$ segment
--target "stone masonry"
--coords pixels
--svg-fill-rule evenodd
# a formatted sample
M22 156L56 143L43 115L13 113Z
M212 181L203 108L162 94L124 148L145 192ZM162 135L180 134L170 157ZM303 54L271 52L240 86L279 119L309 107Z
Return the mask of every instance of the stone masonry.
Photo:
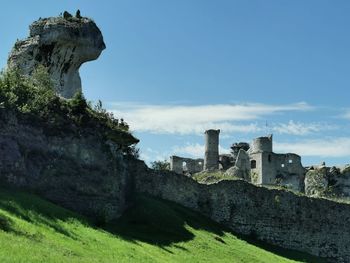
M243 180L226 180L211 184L201 184L189 177L169 171L155 171L148 169L142 161L134 162L130 171L133 175L137 192L146 193L159 198L172 201L199 212L204 215L240 234L249 235L259 240L285 248L306 252L316 256L324 258L328 261L340 263L350 262L350 205L335 202L323 199L318 199L297 195L289 191L269 189L251 184Z
M220 130L214 130L212 129L205 132L205 143L204 166L202 166L202 159L194 159L172 156L170 160L171 170L180 174L184 174L191 175L198 172L207 171L224 170L226 175L241 178L258 185L277 185L286 187L297 191L304 192L304 182L306 170L302 165L300 156L293 153L278 154L273 152L273 136L271 135L255 138L251 144L243 142L232 144L232 154L219 154L219 136ZM186 162L186 166L182 165Z
M196 159L186 158L175 156L171 156L170 159L170 170L180 174L183 173L195 173L200 172L203 170L203 166L204 160L202 159Z
M213 129L205 131L205 149L204 166L204 170L214 170L219 168L219 136L220 130L214 130Z

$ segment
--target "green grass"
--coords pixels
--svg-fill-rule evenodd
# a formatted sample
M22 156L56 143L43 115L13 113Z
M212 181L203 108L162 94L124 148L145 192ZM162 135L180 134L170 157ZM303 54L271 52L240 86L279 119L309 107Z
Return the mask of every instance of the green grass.
M321 262L306 255L289 251L253 244L241 239L209 220L193 212L178 205L144 196L139 196L134 207L130 208L122 218L106 226L102 229L95 226L87 219L43 200L31 194L0 188L0 262L4 263L9 262L111 262L215 262L301 262L302 257L308 262Z

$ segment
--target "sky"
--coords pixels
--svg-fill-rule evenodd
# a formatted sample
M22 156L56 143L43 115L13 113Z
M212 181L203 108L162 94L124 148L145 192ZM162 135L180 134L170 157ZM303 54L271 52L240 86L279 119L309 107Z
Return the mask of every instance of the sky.
M339 165L350 163L350 11L350 0L310 0L251 0L247 1L223 0L214 1L204 0L117 0L113 1L73 0L27 0L3 1L0 19L0 69L5 67L8 54L17 39L28 37L28 26L40 17L56 16L65 10L73 13L80 8L82 16L92 17L101 30L107 47L98 60L84 64L80 70L84 94L87 100L95 102L100 99L105 107L130 125L133 134L141 140L139 144L142 159L148 162L167 159L171 155L190 157L204 157L204 131L211 128L220 130L220 153L228 153L232 143L242 141L252 142L253 138L273 133L274 138L274 151L280 153L294 152L300 155L304 165L318 164L325 160L327 165Z

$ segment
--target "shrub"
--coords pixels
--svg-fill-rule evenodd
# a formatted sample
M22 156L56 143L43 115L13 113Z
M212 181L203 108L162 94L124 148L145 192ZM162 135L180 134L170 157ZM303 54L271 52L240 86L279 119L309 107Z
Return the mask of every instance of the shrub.
M151 162L151 168L155 170L160 170L162 171L166 170L170 170L170 163L166 160L162 161L157 161Z
M78 91L69 102L71 107L72 112L75 114L83 114L85 113L88 106L88 105L85 98L84 97L81 91Z
M62 98L57 95L54 90L54 86L50 78L47 68L40 66L35 69L30 77L22 76L18 69L9 69L0 73L0 108L6 108L22 114L25 117L35 121L35 123L40 123L48 126L52 132L58 132L62 129L94 128L106 136L111 133L119 134L114 141L124 147L120 147L127 153L137 155L138 151L134 148L127 147L138 142L129 132L129 126L123 119L119 120L112 114L103 109L101 101L94 107L88 103L81 92L76 93L72 99L68 100Z

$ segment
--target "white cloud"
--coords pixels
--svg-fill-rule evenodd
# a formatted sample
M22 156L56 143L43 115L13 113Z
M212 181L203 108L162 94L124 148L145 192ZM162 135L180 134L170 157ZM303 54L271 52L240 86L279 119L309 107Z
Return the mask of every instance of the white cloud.
M174 146L173 149L173 154L176 155L185 156L189 156L195 158L203 158L204 156L205 146L201 144L195 143L197 144L189 144L189 143L184 146ZM219 144L219 153L222 154L226 154L230 152L230 150L222 147Z
M335 158L348 157L350 162L350 137L342 137L340 138L328 138L324 139L304 140L293 142L274 142L274 152L281 153L295 153L302 156L320 157L325 158ZM177 155L185 157L198 158L203 158L204 154L205 146L199 143L193 144L188 143L183 146L173 146L171 153L161 156L157 155L155 159L152 155L152 160L156 159L159 160L163 160L170 155ZM223 146L219 145L219 154L226 154L230 153L230 149L222 147Z
M188 155L192 157L199 158L204 156L204 149L205 149L204 145L198 144L188 144L184 146L174 146L173 149L174 155Z
M263 116L281 113L288 111L306 111L313 108L305 103L300 103L284 105L250 104L239 104L231 105L227 104L209 105L191 106L171 105L167 106L163 105L156 105L120 104L114 103L110 109L116 116L124 118L130 125L133 130L136 131L169 134L202 134L204 130L211 128L217 129L221 129L225 132L229 133L236 132L258 132L262 130L255 123L243 124L236 122L247 121L260 120Z
M349 109L342 115L341 116L342 118L349 119L350 121L350 109Z
M287 123L282 123L276 124L272 127L272 131L275 132L282 134L301 135L305 135L326 130L332 130L338 128L335 126L331 126L327 124L323 123L309 123L295 122L291 120Z
M316 139L314 140L304 140L297 142L290 143L290 142L285 143L279 142L274 143L274 148L276 152L289 152L296 153L303 156L332 157L349 157L350 160L350 137L341 137L339 138Z
M155 150L151 148L148 148L144 150L141 150L140 155L140 159L144 160L148 164L154 161L159 161L168 160L169 158L169 153L167 152L161 152L157 150Z

